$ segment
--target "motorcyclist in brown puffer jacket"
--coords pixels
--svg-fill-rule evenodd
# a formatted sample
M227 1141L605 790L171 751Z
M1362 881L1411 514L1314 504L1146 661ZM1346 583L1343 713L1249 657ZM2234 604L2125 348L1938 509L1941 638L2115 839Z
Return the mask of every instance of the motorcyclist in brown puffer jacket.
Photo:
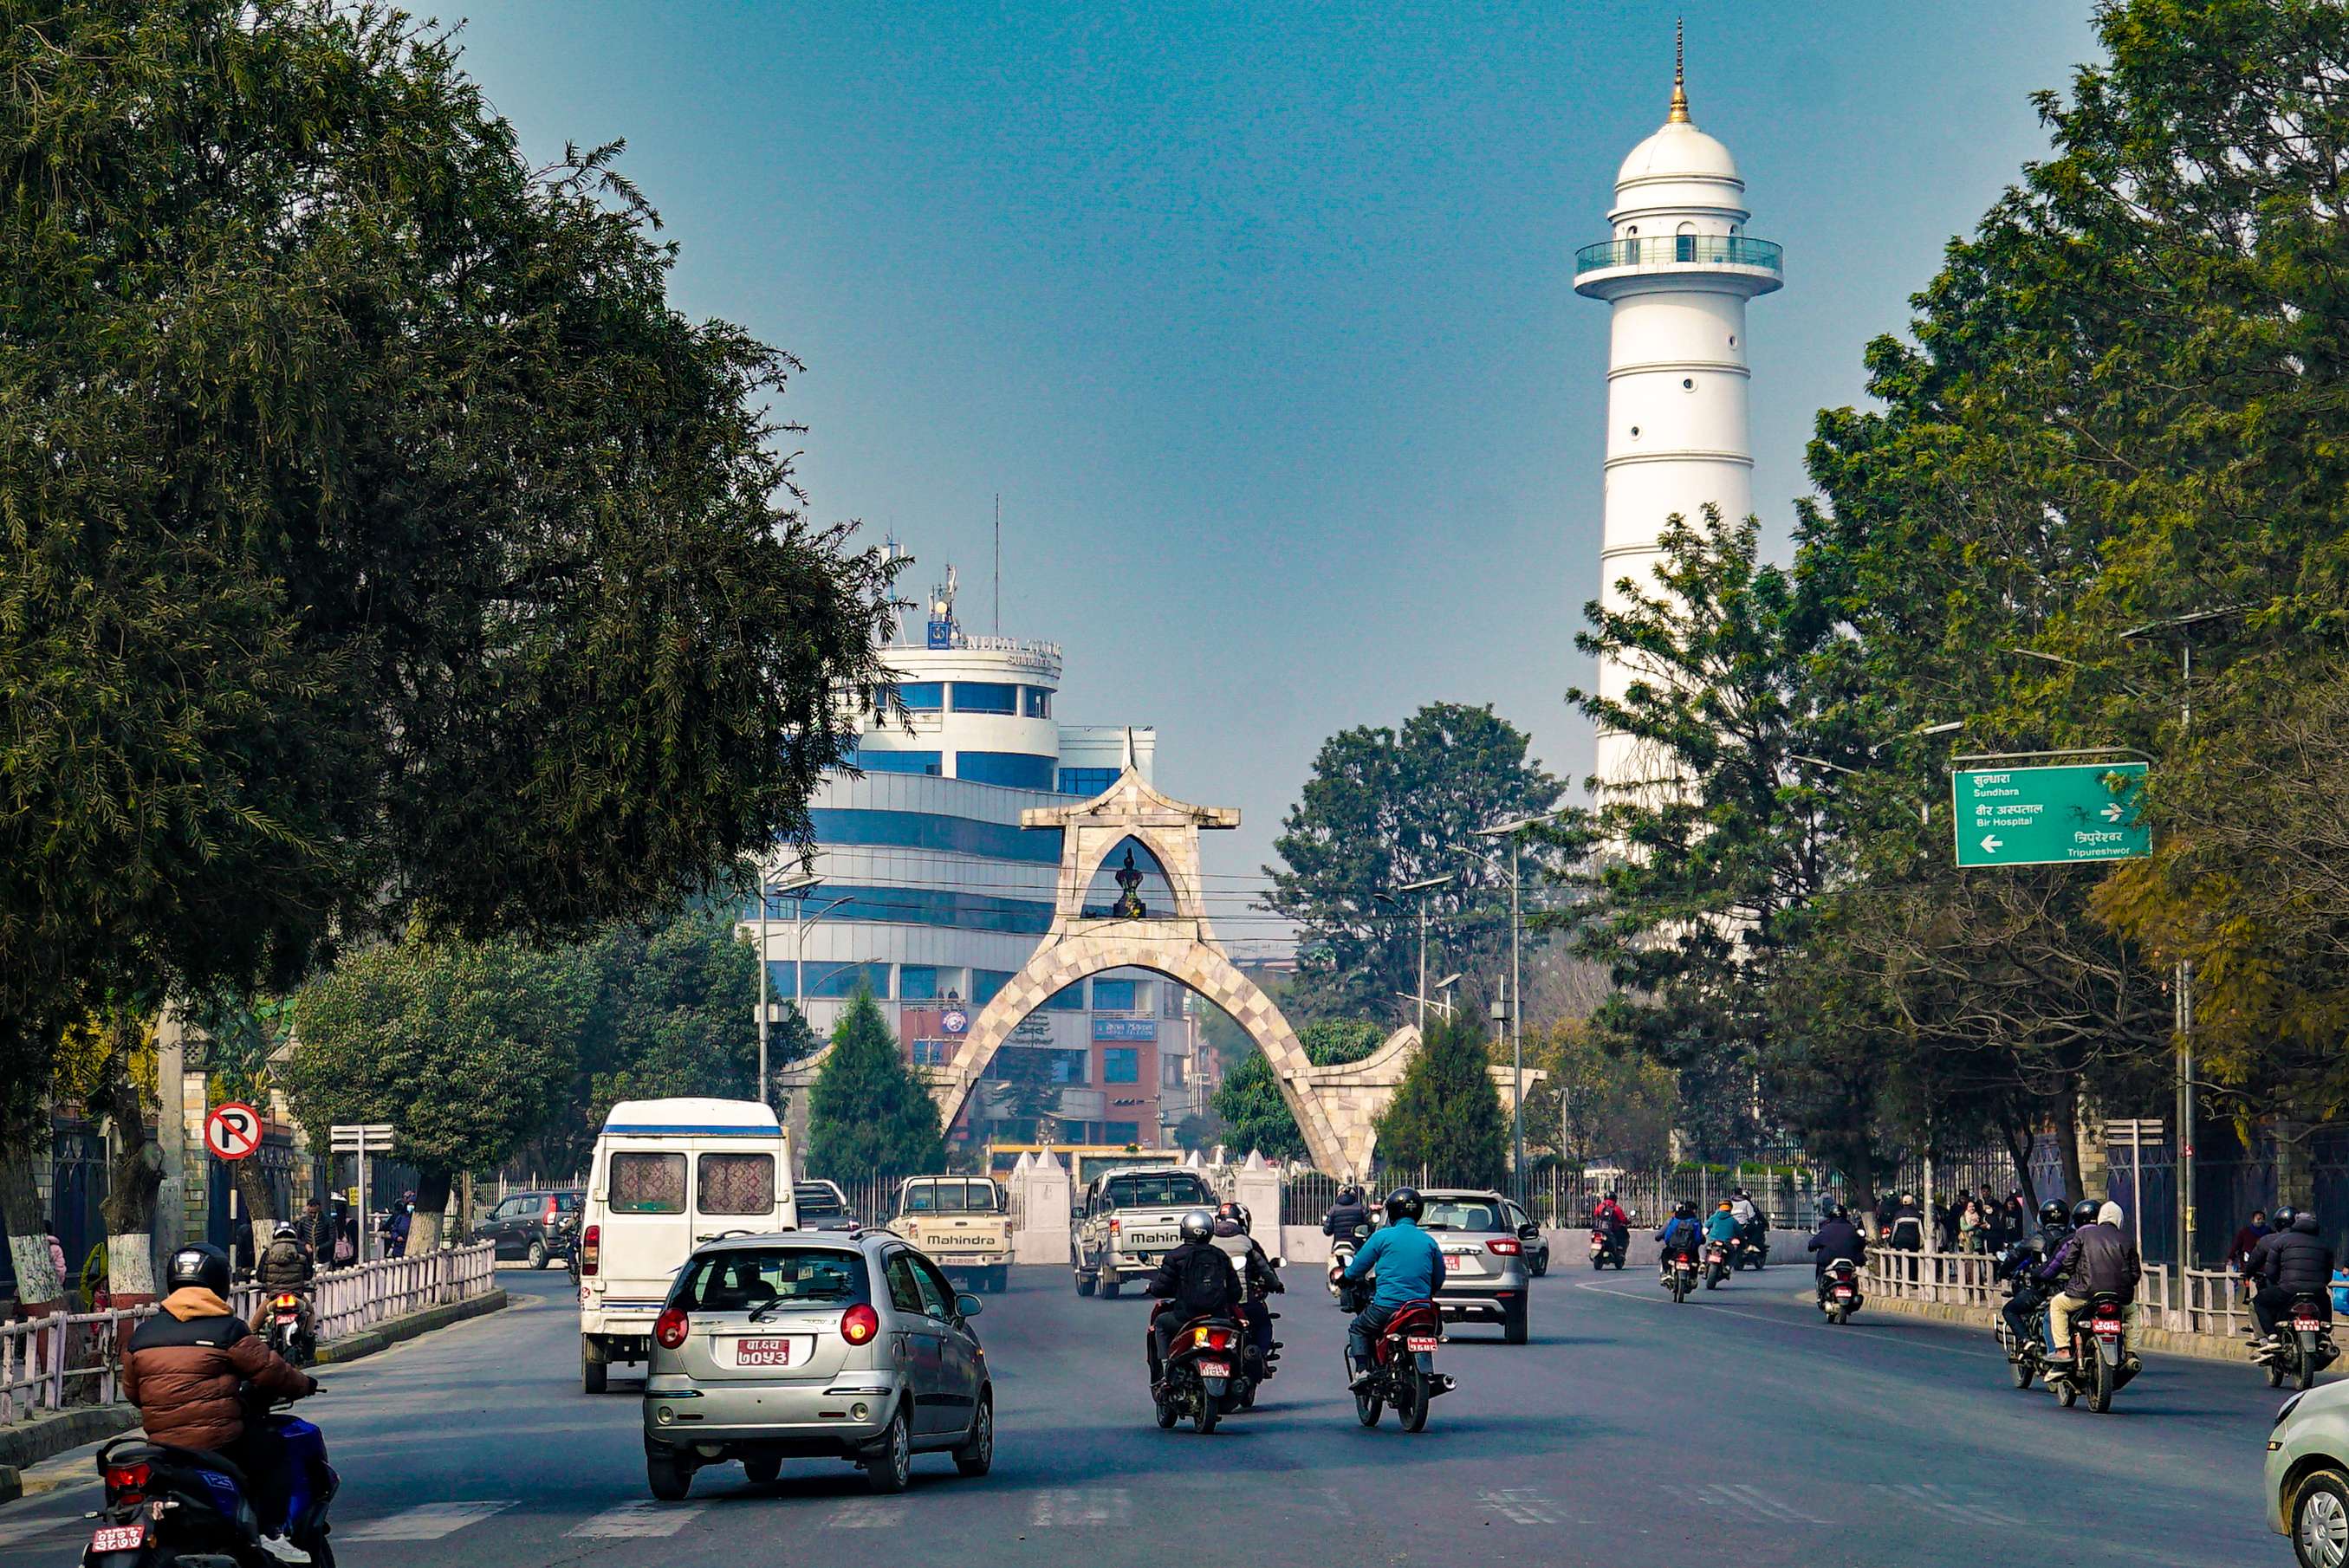
M176 1448L218 1453L237 1466L258 1495L249 1500L263 1519L281 1513L286 1489L283 1451L265 1426L247 1423L246 1389L264 1398L299 1398L317 1391L317 1380L285 1363L233 1312L227 1299L231 1285L230 1260L219 1247L199 1243L175 1251L166 1271L170 1290L158 1313L135 1330L122 1357L123 1396L140 1408L143 1429L150 1441ZM300 1562L306 1556L267 1542L274 1554Z

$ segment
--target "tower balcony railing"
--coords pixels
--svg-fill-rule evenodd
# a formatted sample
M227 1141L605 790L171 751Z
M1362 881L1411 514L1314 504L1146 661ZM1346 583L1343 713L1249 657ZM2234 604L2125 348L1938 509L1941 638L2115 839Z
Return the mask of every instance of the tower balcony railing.
M1684 234L1628 238L1583 246L1576 253L1576 275L1607 269L1685 265L1732 266L1766 271L1775 276L1782 273L1782 246L1775 242L1736 235Z

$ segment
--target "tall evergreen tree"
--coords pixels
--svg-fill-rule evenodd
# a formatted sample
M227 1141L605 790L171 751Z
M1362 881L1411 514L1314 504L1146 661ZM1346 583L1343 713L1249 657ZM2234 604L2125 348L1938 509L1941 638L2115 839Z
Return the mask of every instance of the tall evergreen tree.
M1507 1174L1508 1130L1485 1040L1465 1020L1456 1019L1433 1023L1377 1126L1377 1156L1392 1173L1415 1174L1423 1168L1431 1180L1477 1185L1498 1185Z
M809 1146L804 1161L807 1171L843 1181L916 1174L943 1169L944 1141L939 1111L923 1081L902 1057L870 990L861 986L833 1030L833 1048L810 1089Z

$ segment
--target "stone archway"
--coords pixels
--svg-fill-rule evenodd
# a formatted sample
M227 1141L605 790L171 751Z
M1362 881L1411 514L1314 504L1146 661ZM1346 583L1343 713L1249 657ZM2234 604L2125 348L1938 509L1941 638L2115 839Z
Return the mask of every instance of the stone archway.
M1068 985L1115 967L1141 967L1180 982L1209 998L1237 1022L1265 1054L1317 1168L1336 1174L1355 1175L1345 1140L1308 1078L1311 1069L1296 1035L1274 1002L1226 957L1200 898L1199 831L1237 828L1240 819L1235 809L1197 807L1174 800L1140 778L1128 736L1124 769L1107 791L1088 802L1022 812L1022 828L1061 831L1062 851L1052 925L1023 967L979 1012L950 1069L935 1080L933 1093L950 1125L1011 1032L1022 1019ZM1148 848L1165 875L1174 907L1126 916L1088 916L1082 901L1093 877L1116 847L1130 836Z

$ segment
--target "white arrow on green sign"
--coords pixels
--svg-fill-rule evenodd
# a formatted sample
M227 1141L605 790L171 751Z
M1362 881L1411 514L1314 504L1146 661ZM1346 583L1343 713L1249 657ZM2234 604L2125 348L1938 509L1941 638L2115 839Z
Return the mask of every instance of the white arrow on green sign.
M2127 761L1955 771L1953 778L1956 863L1961 867L2060 863L2140 858L2151 854L2151 828L2140 819L2136 803L2148 768L2143 761Z

